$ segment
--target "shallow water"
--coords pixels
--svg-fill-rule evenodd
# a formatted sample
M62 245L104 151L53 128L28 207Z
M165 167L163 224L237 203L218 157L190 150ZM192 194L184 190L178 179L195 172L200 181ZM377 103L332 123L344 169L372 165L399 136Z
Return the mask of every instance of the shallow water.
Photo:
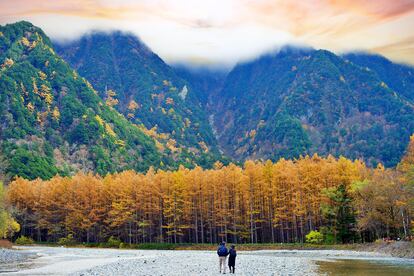
M383 276L388 275L399 276L414 275L414 262L409 261L405 260L397 261L399 260L369 260L341 259L343 260L321 261L316 262L319 267L319 271L318 272L322 275L339 275L374 276Z

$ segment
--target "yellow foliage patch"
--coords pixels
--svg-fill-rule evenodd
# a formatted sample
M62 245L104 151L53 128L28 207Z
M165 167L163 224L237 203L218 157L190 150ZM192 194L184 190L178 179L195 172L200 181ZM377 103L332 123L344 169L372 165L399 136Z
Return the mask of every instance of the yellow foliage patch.
M126 145L125 141L119 139L115 141L115 144L120 146L123 147Z
M55 120L59 120L60 118L60 112L57 106L55 106L52 112L52 115Z
M13 59L9 58L5 58L5 60L3 64L2 63L2 68L9 68L14 65L14 63Z
M172 139L169 139L166 144L166 147L170 150L172 151L170 152L176 152L180 150L176 147L176 140Z
M116 134L108 123L105 123L105 130L108 134L109 135L113 137L117 136L116 135Z
M133 111L134 111L139 108L139 106L137 102L133 100L131 100L128 105L128 110Z
M38 73L41 80L46 80L47 76L44 72L40 71Z
M256 133L256 130L251 130L249 133L249 137L252 139L254 139L256 135L257 131Z
M204 151L205 152L207 153L209 150L209 149L205 142L203 141L202 141L198 143L200 146Z
M29 47L31 46L31 44L29 40L25 37L24 36L21 40L21 42L24 46Z
M34 110L34 106L30 101L27 105L27 109L31 112L35 111Z
M115 98L116 94L116 92L112 90L108 90L106 94L107 94L107 97L105 102L107 106L112 107L118 104L119 103L118 99Z
M96 115L95 118L98 123L102 126L104 126L105 123L103 119L98 115ZM85 114L84 116L86 116Z
M33 93L38 95L39 93L39 92L36 81L33 77L32 79L33 91Z
M22 37L22 39L20 40L22 44L30 50L31 50L37 46L37 41L30 42L26 37Z
M159 152L160 150L161 152L164 151L165 147L164 149L163 143L162 145L158 140L155 140L155 145Z
M99 115L96 115L95 118L100 125L104 127L106 133L111 136L114 137L116 137L116 134L109 124L104 121Z

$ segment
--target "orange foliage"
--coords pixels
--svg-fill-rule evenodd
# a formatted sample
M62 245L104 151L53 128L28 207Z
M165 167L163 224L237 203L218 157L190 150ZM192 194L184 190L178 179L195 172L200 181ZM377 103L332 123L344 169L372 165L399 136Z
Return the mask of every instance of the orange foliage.
M70 233L80 241L105 241L111 236L115 236L126 242L217 242L223 239L235 242L290 242L301 239L308 231L318 229L326 223L321 212L321 205L329 200L321 191L326 188L336 188L344 184L349 191L353 182L363 180L368 169L359 161L351 161L344 158L336 159L332 157L323 158L316 155L293 161L282 159L275 163L269 161L265 163L246 161L243 168L231 164L227 166L217 162L214 169L204 170L200 167L190 170L181 166L177 171L171 172L149 170L146 174L129 171L108 175L104 178L80 173L72 177L55 177L48 181L35 180L31 181L18 178L8 186L8 201L17 211L22 230L37 237L37 229L42 233L41 237L51 240L55 240ZM167 146L174 147L174 141L170 140Z

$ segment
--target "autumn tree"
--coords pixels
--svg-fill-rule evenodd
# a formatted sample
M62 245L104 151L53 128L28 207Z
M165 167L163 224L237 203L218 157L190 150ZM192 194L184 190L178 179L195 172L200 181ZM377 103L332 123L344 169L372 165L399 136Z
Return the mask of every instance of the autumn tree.
M181 166L176 172L150 169L145 174L129 171L111 174L104 177L82 173L69 177L56 176L47 181L38 179L31 181L19 177L11 182L7 190L7 201L13 209L13 214L21 226L21 234L40 241L57 241L70 235L79 242L106 242L110 238L126 243L165 242L217 243L223 240L236 243L287 242L303 242L309 232L318 231L324 234L324 242L357 242L360 236L365 242L383 237L400 237L409 236L411 219L413 194L407 181L406 169L386 169L380 165L375 169L367 168L363 162L329 156L325 158L315 155L292 160L281 159L274 163L270 161L262 162L246 161L243 167L232 164L225 166L218 161L212 169L204 170L199 167L188 169ZM408 158L404 158L401 167L410 168Z
M106 91L106 97L105 101L106 105L112 107L118 104L119 102L119 101L116 97L116 92L110 89Z
M14 233L20 231L20 226L11 215L6 208L4 187L2 183L0 181L0 239L8 238L13 236Z

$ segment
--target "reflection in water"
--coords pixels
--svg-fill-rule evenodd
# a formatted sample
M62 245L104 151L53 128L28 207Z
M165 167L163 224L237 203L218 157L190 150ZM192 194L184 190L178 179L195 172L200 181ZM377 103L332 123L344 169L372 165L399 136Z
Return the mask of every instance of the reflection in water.
M401 276L414 275L414 265L411 263L386 262L380 261L356 260L336 260L334 261L318 261L317 263L319 266L319 273L322 275L342 275L371 276L369 275L382 276L388 275L397 276Z

